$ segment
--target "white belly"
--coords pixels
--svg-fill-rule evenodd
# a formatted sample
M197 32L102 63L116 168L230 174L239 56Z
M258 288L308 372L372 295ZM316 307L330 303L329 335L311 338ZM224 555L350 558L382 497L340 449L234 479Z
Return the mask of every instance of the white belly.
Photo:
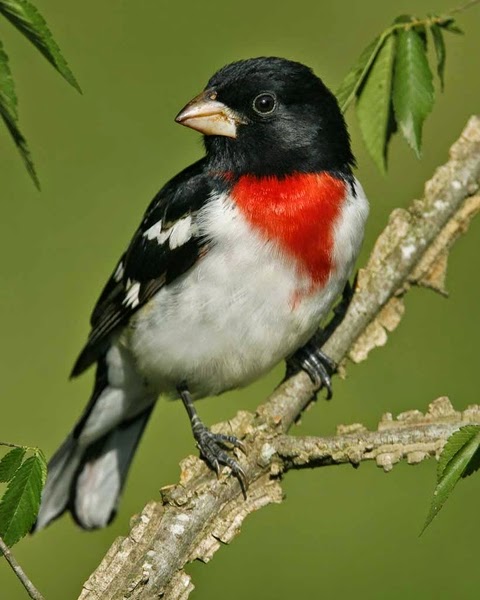
M195 397L218 394L228 389L245 385L262 375L282 359L291 354L311 337L341 291L349 275L360 246L366 212L366 201L362 193L362 203L350 216L344 210L337 226L338 234L346 238L342 252L334 252L336 268L325 286L312 292L309 278L299 272L293 260L280 254L276 246L251 231L236 208L220 195L204 209L198 224L214 242L210 250L189 272L164 288L139 312L121 338L121 343L127 345L135 356L137 367L149 384L158 392L171 392L181 382L186 382ZM345 227L345 214L348 220L361 218L360 236L351 237L352 226Z

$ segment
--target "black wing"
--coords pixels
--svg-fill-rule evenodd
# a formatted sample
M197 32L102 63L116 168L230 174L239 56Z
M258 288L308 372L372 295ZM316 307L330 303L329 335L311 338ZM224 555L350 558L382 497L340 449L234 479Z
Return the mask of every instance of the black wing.
M91 316L91 331L86 344L72 369L72 376L77 376L99 359L108 347L112 334L127 323L130 317L159 290L192 267L207 249L207 240L201 237L195 224L196 214L208 199L212 189L212 181L206 172L204 159L183 171L167 183L154 198L147 210L140 226L98 299Z

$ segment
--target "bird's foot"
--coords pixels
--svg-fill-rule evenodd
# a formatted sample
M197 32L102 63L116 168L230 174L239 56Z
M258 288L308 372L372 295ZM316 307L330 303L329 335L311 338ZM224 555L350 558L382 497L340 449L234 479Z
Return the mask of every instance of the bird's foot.
M322 345L333 333L343 320L347 312L356 289L357 284L358 272L354 278L353 284L347 281L344 288L340 302L333 307L333 316L322 331L320 343Z
M220 473L220 465L227 465L231 470L233 475L238 479L245 497L248 486L247 479L245 473L237 461L232 458L224 449L225 446L231 445L235 448L239 448L243 453L246 453L246 449L243 443L234 436L217 433L214 433L204 425L201 421L197 421L193 428L193 433L201 454L209 466L215 470L218 476Z
M333 316L325 328L318 330L307 344L295 352L292 356L287 359L287 364L286 379L299 370L305 370L315 385L319 388L325 388L327 391L327 400L332 397L332 388L331 377L337 370L337 364L327 355L320 349L334 332L345 316L355 292L357 281L357 274L352 285L347 281L344 288L341 301L333 308Z
M220 472L220 465L226 465L231 469L232 473L238 480L245 498L248 485L245 473L238 463L224 450L224 446L231 445L242 450L246 454L246 449L243 443L234 436L211 432L199 417L194 405L193 399L189 391L187 384L184 382L176 388L188 413L194 437L201 454L209 466L216 471L218 476Z
M287 361L287 372L302 369L309 375L313 383L320 388L325 388L327 391L326 399L331 399L332 395L332 386L331 377L337 370L337 364L331 359L316 345L314 341L310 341L302 347L297 350Z

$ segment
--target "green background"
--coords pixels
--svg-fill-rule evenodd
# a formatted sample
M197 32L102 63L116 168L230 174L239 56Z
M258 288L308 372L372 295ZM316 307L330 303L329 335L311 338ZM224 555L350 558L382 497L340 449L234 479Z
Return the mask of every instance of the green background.
M324 0L211 2L93 1L37 0L85 93L77 95L6 21L0 19L0 36L9 52L20 99L21 123L31 145L43 188L40 194L34 189L4 128L0 126L0 273L0 439L42 447L49 456L67 433L89 397L91 373L74 382L67 381L70 368L87 334L90 308L153 195L165 181L202 154L200 136L174 124L173 117L219 67L233 60L260 55L279 55L306 62L334 89L365 45L398 14L446 11L452 5L442 0L406 2ZM431 461L413 468L400 464L387 476L371 464L290 473L285 480L286 501L249 517L234 544L220 550L209 565L190 564L198 600L334 596L340 598L479 598L478 560L480 476L463 482L423 538L418 536L434 489L435 464ZM458 409L478 401L479 278L480 224L480 218L454 248L449 265L449 300L422 289L408 294L405 318L384 349L374 351L366 363L349 368L347 381L336 380L334 401L319 401L294 430L300 434L332 434L337 423L361 422L373 427L383 412L426 407L436 396L449 395ZM157 494L160 487L178 480L178 460L195 450L182 405L160 401L138 452L116 522L103 532L83 533L67 517L15 548L15 554L48 600L75 599L83 583L117 535L127 533L129 517ZM352 111L348 115L361 180L372 203L362 263L392 209L422 195L423 183L446 158L448 149L472 113L480 111L480 6L459 17L466 36L448 36L446 87L424 129L424 156L419 162L403 141L394 140L388 176L382 178L366 155ZM231 417L239 408L254 409L280 379L284 368L279 366L271 375L246 390L203 401L198 407L207 424ZM27 597L2 560L0 564L0 598L10 600Z

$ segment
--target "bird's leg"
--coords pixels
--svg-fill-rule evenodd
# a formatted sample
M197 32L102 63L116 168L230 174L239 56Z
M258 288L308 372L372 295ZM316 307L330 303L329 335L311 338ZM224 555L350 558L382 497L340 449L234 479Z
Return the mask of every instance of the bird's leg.
M344 318L354 293L357 278L355 276L353 286L347 281L342 295L342 299L333 309L334 314L332 318L325 328L316 332L312 338L302 347L295 352L292 356L287 359L287 367L286 378L301 369L307 372L314 384L320 388L324 387L327 391L327 400L333 396L332 390L331 377L337 370L337 364L320 349Z
M221 447L230 444L246 453L245 445L234 436L211 432L209 428L202 422L194 406L193 400L186 384L181 384L176 388L179 394L185 407L190 420L193 435L202 456L210 467L212 467L219 476L221 464L230 467L234 476L238 479L245 497L248 486L245 473L240 465Z
M354 277L353 285L347 280L342 294L342 298L338 304L333 309L334 315L322 331L322 335L321 344L325 343L328 338L332 335L335 330L343 320L349 307L356 288L358 273Z

